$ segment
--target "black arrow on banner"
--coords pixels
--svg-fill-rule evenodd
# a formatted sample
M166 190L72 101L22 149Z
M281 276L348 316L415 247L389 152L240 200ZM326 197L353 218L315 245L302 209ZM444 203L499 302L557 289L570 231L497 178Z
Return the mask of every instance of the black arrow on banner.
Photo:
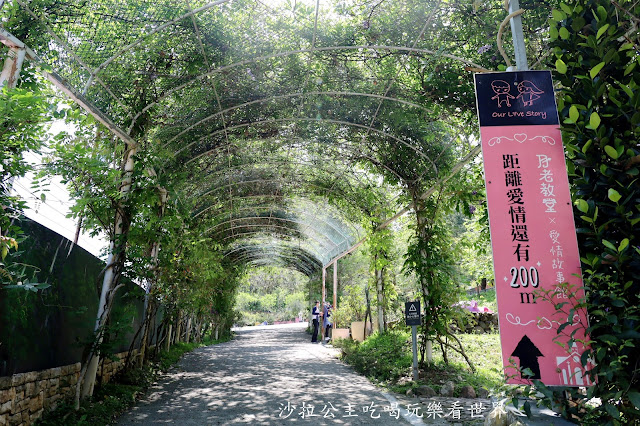
M540 351L525 334L516 347L511 356L519 358L521 371L529 367L534 376L527 378L534 379L541 379L540 368L537 357L545 356Z

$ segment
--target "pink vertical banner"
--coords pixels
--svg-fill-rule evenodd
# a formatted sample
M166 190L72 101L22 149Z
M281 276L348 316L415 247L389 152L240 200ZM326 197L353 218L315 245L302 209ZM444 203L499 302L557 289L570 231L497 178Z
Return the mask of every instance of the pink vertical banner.
M477 74L475 78L493 256L503 362L507 383L528 383L530 379L538 379L547 385L588 386L592 384L581 364L587 324L586 311L578 310L569 318L554 306L566 301L563 311L568 313L574 300L558 289L560 284L569 283L577 287L576 297L583 297L580 263L563 147L550 72L540 71L518 72ZM547 290L552 297L552 302L540 296ZM570 322L559 335L559 325ZM568 345L572 333L576 342Z

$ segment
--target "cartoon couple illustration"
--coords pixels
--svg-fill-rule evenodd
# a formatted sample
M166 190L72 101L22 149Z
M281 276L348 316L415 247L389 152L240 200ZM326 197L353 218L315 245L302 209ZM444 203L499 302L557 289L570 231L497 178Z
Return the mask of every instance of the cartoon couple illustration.
M519 94L516 98L510 94L511 87L510 84L503 80L494 80L491 84L492 89L496 94L490 99L496 100L499 108L505 103L507 107L511 107L510 99L521 99L524 107L532 106L534 101L540 98L540 94L545 93L537 87L534 83L528 80L524 80L517 85Z

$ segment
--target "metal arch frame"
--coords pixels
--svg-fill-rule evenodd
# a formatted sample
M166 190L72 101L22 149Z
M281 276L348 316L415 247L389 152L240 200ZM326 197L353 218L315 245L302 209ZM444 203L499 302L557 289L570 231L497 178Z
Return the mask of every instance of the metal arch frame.
M192 9L188 12L155 28L133 42L121 48L108 59L95 68L89 66L50 28L50 20L46 14L42 14L46 21L46 23L37 15L21 0L16 0L24 10L40 22L45 25L47 31L78 63L89 75L89 78L82 93L86 93L94 81L98 81L107 92L125 111L131 110L123 105L120 100L98 76L103 71L116 59L139 44L152 35L162 31L183 20L211 8L232 1L230 0L218 0L196 9ZM480 65L451 54L424 49L395 46L373 45L359 45L352 46L313 47L309 49L297 49L269 55L265 55L227 65L197 76L191 81L178 86L168 92L156 102L149 105L134 116L129 112L132 123L126 133L130 133L138 117L174 91L180 90L192 82L202 79L209 75L225 71L227 69L267 59L305 53L311 53L338 50L382 50L406 52L406 54L419 53L444 57L484 70Z
M247 167L247 171L250 166L267 166L271 165L275 166L282 165L317 167L318 165L309 161L291 160L271 161L271 158L266 158L264 159L258 159L257 161L226 167L221 167L211 171L203 175L204 177L221 178L225 172L242 169L243 167ZM320 158L319 160L327 162L328 161L337 160L336 158ZM342 163L346 165L346 162Z
M277 244L269 244L268 247L274 247L278 249L285 250L296 250L301 252L305 254L309 259L313 259L317 261L318 259L315 255L305 248L288 245L282 240L278 240ZM251 250L264 252L266 246L258 246L254 244L242 244L224 252L222 258L228 257L234 253L238 252ZM321 265L322 265L322 262L317 262Z
M236 170L240 170L246 166L249 171L248 166L258 166L262 165L266 166L273 165L286 165L299 166L312 167L317 170L327 172L326 167L321 167L316 164L306 161L289 161L285 160L279 161L273 161L259 160L254 162L227 167L218 169L202 175L203 177L215 179L225 179L224 172ZM357 178L363 173L354 173L354 176L359 183L365 183L360 179ZM322 158L322 160L336 160L333 158ZM346 162L342 163L346 165Z
M247 227L255 227L262 226L266 228L280 225L264 224L242 224L240 222L260 219L276 222L285 222L305 226L309 224L304 221L287 218L273 217L262 217L258 216L254 217L245 216L220 222L206 229L204 232L211 235L216 236L235 229ZM332 246L337 246L343 243L337 243L325 233L318 229L319 228L312 227L313 233L321 237L325 240L329 241ZM217 229L228 224L232 224L235 222L239 222L238 226L231 226ZM292 228L286 228L298 232L303 235L307 234L301 230ZM348 241L348 239L343 236L341 241ZM320 239L313 239L316 241L320 243Z
M304 251L314 258L319 260L319 264L323 265L325 263L321 259L326 256L322 256L320 252L316 252L314 253L312 249L316 248L312 246L309 249L305 248ZM235 237L240 238L251 236L258 236L262 235L260 231L250 231L242 233L236 234ZM236 247L231 251L235 251L240 247ZM299 244L298 247L301 250L303 250ZM278 241L284 241L283 239Z
M230 214L228 215L228 219L221 222L217 222L215 226L209 228L204 232L208 232L216 226L227 223L231 223L238 220L249 219L255 218L256 219L265 217L259 216L245 216L233 217L232 214L234 212L238 212L250 210L254 210L257 208L254 206L245 206L243 207L234 209L232 212L230 209ZM320 218L319 219L316 214L315 218L342 236L343 241L348 241L349 239L348 235L346 235L337 227L333 225L329 222ZM215 222L216 219L221 217L223 215L218 215L211 218L210 219ZM270 213L274 211L273 206L268 207ZM236 197L235 200L239 200ZM270 219L271 217L267 217Z
M243 183L267 182L281 182L274 180L262 180L258 181L254 180L255 181L250 181L236 182L232 184L225 185L219 188L225 188L231 185L237 185ZM191 159L187 163L188 165L191 161L195 161L198 158L208 153L209 152L213 152L221 147L216 147L215 149L211 150ZM211 189L213 190L208 191L200 196L204 197L204 196L208 195L216 189ZM331 189L329 189L318 187L328 192L336 192ZM196 216L200 215L203 211L200 211ZM434 164L434 168L437 174L437 169ZM204 209L204 211L208 210L210 208ZM317 185L311 185L317 187ZM431 161L428 157L427 159Z
M265 198L278 198L283 199L288 197L284 195L279 195L272 194L268 195L255 195L251 196L235 197L234 200L254 199ZM339 221L343 224L348 228L352 228L356 235L360 235L359 230L351 223L347 221ZM236 209L236 211L240 211L248 209L255 208L255 206L246 206L239 209ZM217 215L210 218L212 220L217 218L222 215ZM323 222L332 227L334 227L328 222L323 220ZM307 201L305 197L299 197L299 199ZM344 236L342 232L338 230L339 233ZM295 198L291 198L291 199L295 201ZM310 203L312 201L308 201Z
M197 141L191 143L174 153L174 157L187 148L202 140L216 135L225 131L261 124L270 123L306 121L311 122L325 123L325 122L363 129L372 131L406 146L428 161L438 174L438 170L431 158L414 147L396 136L377 129L373 129L363 124L349 122L340 120L328 119L321 119L305 117L300 117L296 118L292 117L291 118L273 119L268 119L239 124L231 126L227 126L225 130L218 130L204 136ZM189 159L185 164L186 165L209 153L209 150Z
M318 217L314 216L318 221L322 223L327 227L333 230L341 236L345 240L350 240L349 235L344 233L347 230L342 230L338 227L328 221ZM226 214L222 215L222 214L209 218L214 222L219 219L225 218L226 221L231 222L237 220L237 218L251 218L251 216L232 216L232 213L228 215ZM234 212L239 212L259 210L256 206L244 206L239 208L234 209ZM274 211L275 204L264 208L265 210L269 210L270 213ZM347 223L340 220L340 223L347 225ZM255 216L255 218L263 218L260 216ZM222 223L221 221L216 223Z
M189 162L194 161L199 158L205 155L209 154L213 154L219 151L227 148L227 145L217 145L209 150L202 153L198 154L198 156L188 160ZM349 151L354 150L350 147L353 143L351 140L345 139L344 142L337 143L333 143L331 147L340 147ZM305 138L297 137L288 137L282 140L289 141L299 141L302 143L308 142ZM303 117L299 119L301 120L326 121L331 121L331 119L312 119ZM426 123L432 123L437 122L442 123L446 123L446 120L436 120ZM288 119L278 119L278 121L288 120L289 121L294 121L298 119L292 118ZM411 149L415 151L420 151L415 147L408 145ZM259 123L268 122L268 120L262 120L254 123ZM215 135L216 134L222 133L223 130L219 130L215 131ZM242 125L248 126L253 123L242 123ZM310 141L315 144L317 144L320 142L314 141ZM355 124L350 122L344 122L350 124ZM189 145L192 145L196 142L194 142ZM407 142L402 144L407 145ZM427 156L424 153L423 156ZM284 142L282 145L285 146ZM288 143L292 144L291 142Z
M392 174L400 180L402 180L401 176L395 171L389 167L383 164L380 164L376 159L369 155L362 152L358 152L358 156L366 159L370 161L377 166L382 168L386 170ZM335 147L339 147L347 151L355 153L356 149L352 147L353 143L337 143L332 145ZM282 161L282 163L292 164L307 165L311 165L315 166L314 164L309 162L295 161ZM207 154L211 154L223 149L228 148L223 145L214 148L208 151L207 150ZM335 158L321 158L321 160L331 161L335 161ZM255 162L249 164L266 164L266 162ZM232 169L228 167L227 168L218 170L220 171ZM235 166L233 168L240 167L242 166ZM304 140L300 138L295 140ZM287 138L287 140L291 140L291 138ZM346 164L349 162L342 162ZM274 164L278 164L275 161Z
M153 33L149 33L144 36L147 37ZM72 54L73 52L74 51L69 51L69 54ZM197 12L193 11L190 13L193 14ZM21 1L21 4L24 8L24 5ZM140 39L141 41L144 37ZM168 23L167 26L169 25ZM79 63L82 65L80 62Z
M109 64L129 50L141 43L147 38L156 33L160 32L181 21L213 7L232 1L233 0L217 0L217 1L209 3L196 9L192 9L187 13L182 15L155 28L143 36L137 39L132 43L123 47L92 71L88 67L87 69L92 76L96 76L101 72L108 67ZM138 117L137 115L133 121L135 121ZM87 87L90 84L89 80Z
M244 249L247 247L253 247L260 250L263 250L262 246L258 246L254 244L247 244L243 245L239 245L236 247L229 250L226 250L224 254L223 253L223 258L226 256L236 252ZM284 240L279 240L279 244L277 246L280 247L284 247L288 248L291 246L285 246L284 244ZM298 250L305 251L306 253L306 249L304 249L298 246ZM258 233L250 233L250 235L255 235ZM269 244L272 246L276 246L275 244Z
M271 123L305 121L323 123L325 122L359 128L372 131L386 137L394 140L406 146L417 153L422 157L433 163L431 159L425 154L412 145L396 136L381 130L371 128L367 125L340 120L324 118L296 117L287 117L289 118L270 119L260 120L237 124L232 126L228 126L224 129L214 131L201 137L197 140L190 143L184 147L173 153L174 157L193 145L200 142L205 139L210 138L218 134L226 131L260 124ZM187 164L205 154L209 152L204 152L186 162Z
M209 76L220 73L232 68L239 67L264 60L272 59L305 53L311 53L340 50L381 50L405 52L406 55L419 53L443 57L454 60L484 71L490 71L479 65L451 54L424 49L399 46L373 45L344 46L338 46L318 47L310 49L299 49L281 52L260 56L226 65L196 76L191 80L168 90L155 102L148 105L139 112L133 119L134 124L137 118L169 96L176 92Z
M317 260L320 265L324 265L324 258L326 258L326 253L324 256L320 253L314 253L312 249L306 247L298 246L298 248L306 253L310 257ZM241 233L241 237L249 238L259 236L259 232L249 232L245 233ZM242 245L239 245L230 252L235 252L246 248L247 247L256 247L250 244L246 244ZM295 248L295 246L278 245L277 247L291 248ZM272 248L276 246L270 245L272 246L265 246L265 248L259 250L265 250L270 247ZM226 257L225 253L222 258Z
M256 254L248 252L237 256L227 258L233 263L240 263L259 264L263 266L271 264L288 267L292 267L305 275L309 276L321 268L321 265L317 270L311 262L300 262L300 259L296 259L294 256L281 253L273 254L270 258L263 254ZM274 257L283 263L272 260Z
M221 186L217 188L209 190L205 193L198 195L198 197L205 197L212 193L218 189L222 189L227 188L234 186L252 183L265 182L284 182L281 180L270 179L268 180L255 180L236 182ZM336 192L325 188L321 187L315 184L307 183L308 185L325 190L325 192ZM354 198L349 197L350 200L355 202ZM196 217L203 213L199 212L199 213L193 217Z
M277 225L265 224L258 224L244 225L240 223L245 220L264 219L271 221L293 223L308 227L305 229L311 229L314 234L321 236L330 243L331 246L337 247L345 243L349 244L349 239L343 237L340 243L336 242L325 233L320 231L318 228L310 226L310 223L286 218L274 217L244 217L236 218L221 222L205 230L205 233L212 233L212 236L216 236L229 231L240 228L264 226L266 228ZM222 228L224 229L213 231L219 227L228 224L232 224L235 222L240 222L239 226L233 226ZM307 235L306 231L291 229L298 232L299 232L303 235ZM318 239L314 238L314 240L323 245L324 248L328 244L321 243Z
M301 274L309 278L315 273L315 269L305 264L295 263L289 261L290 257L289 256L278 259L281 261L272 265L277 266L288 269L292 269ZM256 259L242 259L245 263L247 265L254 267L270 266L272 264L266 260L262 258Z
M106 127L116 136L123 141L131 146L135 146L136 142L132 139L130 135L113 122L111 118L95 106L72 86L68 82L68 81L54 72L47 71L46 63L31 49L22 42L5 30L0 27L0 42L10 47L25 49L26 53L26 58L33 62L39 68L44 77L76 103Z
M417 53L422 53L444 57L461 62L479 69L485 69L472 62L450 54L423 49L394 46L376 45L360 45L356 46L337 46L292 50L269 55L265 55L227 65L197 76L188 82L171 89L155 102L150 104L134 116L128 115L132 120L131 125L126 133L122 131L118 132L127 135L131 130L138 117L143 114L150 108L175 92L210 75L222 72L228 69L267 59L297 54L338 50L385 50L406 52L406 54ZM218 5L229 2L231 0L218 0L196 9L193 9L187 13L154 29L130 44L122 48L95 69L93 70L80 59L62 40L57 40L91 76L84 91L84 92L101 71L105 69L115 59L142 42L146 38L169 27L178 22ZM124 110L130 110L126 106L122 105L120 101L100 79L97 79L113 99L121 105ZM34 13L22 0L17 0L23 8L35 18L42 22L41 18ZM60 39L50 28L48 24L45 24L48 32L55 38ZM76 99L78 95L74 94L72 98ZM47 21L49 16L44 15Z
M359 92L335 91L311 91L309 92L297 92L280 95L276 95L251 101L236 105L214 113L201 119L174 136L163 145L164 148L179 137L203 123L212 119L219 115L223 115L234 110L257 104L266 103L275 100L300 97L329 95L330 96L358 96L383 100L386 100L403 104L426 111L430 109L415 103L401 99L392 97L375 94Z
M283 259L289 261L283 265L287 267L292 267L307 276L311 276L315 272L322 268L321 262L317 262L317 259L313 259L318 263L306 261L300 262L300 259L283 253L279 253L272 255L279 259ZM228 258L233 263L255 263L257 261L268 261L262 265L268 265L269 257L263 254L260 256L252 257L252 253L247 252L235 257Z
M154 32L146 34L144 37L143 37L136 41L136 43L138 43L145 38L151 35ZM196 12L192 10L189 15L192 15L192 17ZM0 7L2 4L2 2L0 2ZM24 7L24 5L21 1L21 5L23 5ZM71 50L70 53L73 53ZM106 65L105 66L106 68ZM117 101L117 98L116 99Z
M223 243L227 240L237 238L244 235L251 234L258 234L262 232L266 233L273 228L279 235L288 236L303 241L299 236L287 234L284 232L279 232L286 230L296 232L308 238L310 238L320 245L324 247L325 243L318 238L308 234L303 234L302 232L295 229L280 225L249 224L228 228L228 230L246 228L260 228L254 231L242 232L228 235L218 241ZM337 247L338 245L334 243L329 238L325 237L331 244ZM219 233L215 234L213 235L219 235ZM324 235L319 233L318 233L320 235Z
M227 177L223 175L224 171L232 170L236 170L248 165L239 165L217 171L213 173L206 175L206 177L213 177L212 181L207 183L214 185L217 180L223 180ZM311 167L313 165L302 162L287 162L283 161L282 164L290 164L302 166L307 166ZM258 162L249 164L253 165L260 165L279 164L279 162ZM327 174L330 175L330 171L325 168L314 165L315 169ZM358 183L363 185L366 183L373 185L373 182L366 182L359 178L359 176L354 176ZM209 209L208 208L196 212L196 217ZM262 179L261 181L268 182L272 182L277 180L274 179ZM207 192L201 195L195 195L198 197L209 195L210 192ZM227 184L224 188L232 184ZM291 171L295 172L295 168ZM254 180L249 182L255 182ZM285 182L284 178L282 181Z

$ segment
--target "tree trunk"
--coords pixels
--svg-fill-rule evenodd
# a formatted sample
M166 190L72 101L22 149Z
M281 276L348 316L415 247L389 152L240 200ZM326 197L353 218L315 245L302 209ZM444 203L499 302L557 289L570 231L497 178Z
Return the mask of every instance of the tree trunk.
M380 333L385 332L385 323L384 300L384 268L378 269L376 267L377 286L378 319L378 328Z
M369 289L368 284L365 288L365 295L366 307L364 319L363 335L363 339L364 341L367 337L367 325L372 322L370 303Z
M110 245L110 251L105 272L94 331L95 335L95 342L89 352L88 364L84 377L80 377L79 383L84 381L82 392L83 397L89 396L93 394L99 358L98 348L102 340L102 334L112 307L115 293L118 288L117 283L121 269L124 264L126 256L125 251L130 219L125 211L125 205L120 202L117 206L114 223L114 233ZM123 179L120 192L125 199L131 188L134 168L134 156L136 152L136 147L127 145L124 162ZM79 399L75 403L79 409Z
M165 350L168 352L171 346L172 330L172 323L169 323L168 325L168 329L166 337L165 346Z
M148 344L149 329L152 321L156 316L158 306L150 294L159 279L158 260L160 249L160 242L156 240L151 246L150 250L150 254L152 261L153 275L149 282L149 284L145 296L145 320L143 324L144 329L139 352L140 365L144 365L146 359L146 355ZM168 197L168 192L165 188L159 187L158 188L160 203L157 214L159 218L163 218Z
M416 229L417 237L422 241L428 241L429 236L426 230L427 224L426 218L424 216L423 202L416 196L414 196L414 207L416 215ZM421 361L424 362L426 356L427 363L431 363L433 358L432 349L432 342L427 337L426 329L422 335L421 352ZM419 280L421 287L421 292L423 297L424 307L424 312L428 312L429 306L429 283L428 278L424 272L419 273ZM430 255L422 248L420 251L420 262L423 262Z
M151 328L152 323L157 313L158 306L154 299L147 295L149 300L147 310L147 314L145 320L143 338L142 336L139 356L141 365L144 365L147 357L147 351L149 344L149 331Z
M182 327L181 328L182 322L181 312L182 311L178 310L175 335L174 343L178 343L181 341L181 337Z
M186 328L186 334L185 341L186 343L190 343L191 332L192 322L192 318L191 314L188 318Z

